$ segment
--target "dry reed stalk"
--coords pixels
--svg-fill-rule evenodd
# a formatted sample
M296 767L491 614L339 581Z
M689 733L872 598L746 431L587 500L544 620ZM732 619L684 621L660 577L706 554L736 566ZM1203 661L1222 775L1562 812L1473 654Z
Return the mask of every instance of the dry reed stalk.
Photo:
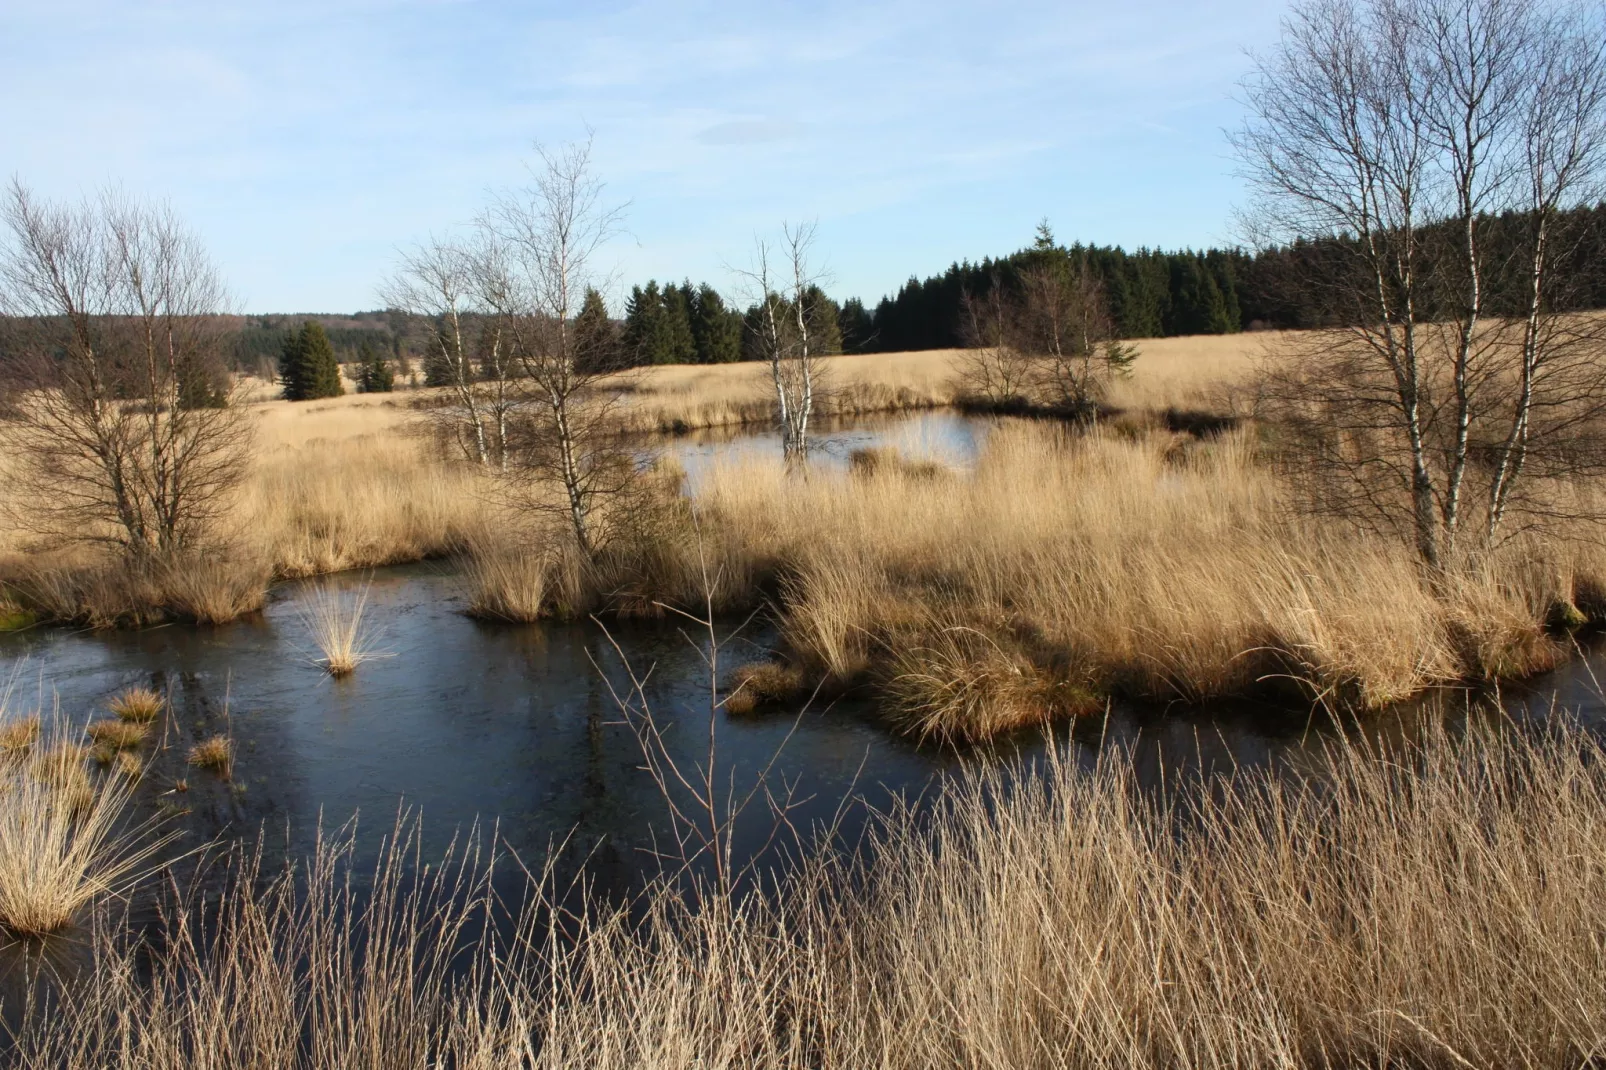
M1070 751L1054 751L1036 768L974 768L948 784L933 811L886 814L861 864L822 859L780 875L775 895L726 897L655 885L632 919L599 903L575 917L563 940L537 936L559 886L536 874L526 912L470 940L493 910L488 871L457 856L447 866L410 870L413 841L404 833L382 854L370 901L346 899L350 873L327 841L300 876L263 881L247 853L216 908L164 911L163 954L132 967L145 939L108 929L93 946L98 968L84 971L53 1014L26 1020L15 1042L23 1066L140 1069L262 1062L320 1070L339 1066L726 1067L917 1070L946 1065L1051 1070L1522 1066L1542 1070L1587 1066L1606 1043L1606 980L1598 908L1606 889L1606 753L1596 737L1570 723L1537 730L1477 726L1457 736L1429 724L1387 749L1347 736L1299 752L1288 767L1172 784L1162 797L1139 785L1131 756L1110 752L1090 771Z

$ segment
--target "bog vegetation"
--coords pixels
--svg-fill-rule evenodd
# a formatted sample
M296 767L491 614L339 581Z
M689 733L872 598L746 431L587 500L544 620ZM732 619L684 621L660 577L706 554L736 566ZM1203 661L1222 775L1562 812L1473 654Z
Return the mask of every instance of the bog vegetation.
M636 287L621 326L608 315L600 259L620 220L584 144L540 151L527 185L493 192L470 225L409 249L363 329L255 320L231 342L228 295L198 242L166 211L114 196L52 206L15 183L3 208L5 619L119 626L174 619L221 624L260 609L272 580L449 555L461 565L467 611L497 622L763 610L776 619L782 648L711 681L710 716L762 716L816 693L868 693L891 730L955 748L1104 710L1113 697L1158 704L1261 695L1300 712L1373 713L1444 684L1526 676L1566 658L1578 628L1606 620L1606 319L1598 270L1606 155L1606 40L1595 14L1493 0L1315 0L1295 6L1278 47L1255 61L1235 142L1268 246L1258 254L1125 252L1061 244L1047 228L1021 253L909 286L875 310L829 300L810 224L756 240L740 302L690 283ZM144 877L167 845L140 819L134 791L174 717L165 695L131 689L79 733L35 714L0 718L0 926L20 942L70 931L94 962L22 1012L13 1055L20 1065L1157 1066L1589 1066L1606 1050L1601 925L1606 756L1590 732L1402 724L1403 744L1344 734L1287 767L1146 793L1113 751L1090 774L1066 751L1036 769L974 767L926 811L882 814L867 850L848 858L804 844L762 892L681 872L650 885L638 902L569 909L547 873L529 874L528 898L491 893L494 847L418 868L404 828L364 897L339 846L279 875L242 847L219 897L199 903ZM822 419L950 406L988 414L984 445L970 463L904 443L825 465L812 453ZM323 592L306 620L311 660L341 678L378 655L359 599ZM719 461L689 477L649 434L757 424L779 432L780 456ZM239 756L225 733L181 750L196 774L232 779ZM132 931L114 903L137 885L161 907L157 933ZM244 352L277 357L268 375L240 375ZM1307 329L1235 335L1251 322Z

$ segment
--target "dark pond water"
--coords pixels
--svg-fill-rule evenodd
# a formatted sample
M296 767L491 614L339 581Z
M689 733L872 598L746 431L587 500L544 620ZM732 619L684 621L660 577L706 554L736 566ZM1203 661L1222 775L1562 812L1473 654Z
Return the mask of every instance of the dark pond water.
M966 764L1041 752L1046 739L1030 735L967 756L894 738L878 725L868 699L849 697L795 711L747 717L711 716L701 637L672 622L601 627L591 622L517 627L477 623L464 615L463 586L447 565L419 565L330 578L326 583L349 592L370 583L367 615L376 648L391 656L364 663L350 679L332 680L317 667L305 617L314 584L281 584L260 616L220 628L163 627L131 632L87 633L42 629L0 638L0 679L13 679L12 709L53 706L75 721L103 715L107 698L133 684L169 689L175 710L163 727L166 744L142 791L186 830L192 842L263 831L298 855L310 849L318 832L360 817L360 843L374 843L404 809L422 818L427 854L478 822L533 864L561 840L604 887L627 888L653 867L646 850L669 835L667 810L610 688L624 692L629 679L614 642L646 683L645 694L671 754L688 768L707 759L711 729L720 781L742 791L780 751L770 779L799 801L792 823L802 830L827 822L849 800L844 834L851 835L869 808L925 793ZM1108 718L1066 729L1084 763L1114 743L1148 783L1206 770L1253 766L1301 752L1321 721L1294 711L1235 705L1203 710L1113 710ZM824 432L820 441L827 458L879 441L928 442L963 461L985 429L933 413L887 427ZM1597 722L1606 717L1590 656L1505 695L1506 707L1521 716L1542 715L1555 703ZM234 737L239 751L232 783L185 766L187 746L218 731ZM764 655L774 637L761 619L731 640L720 655L726 667ZM761 802L738 831L737 854L753 851L774 825ZM707 457L706 444L682 443L683 457ZM751 438L735 449L779 448Z

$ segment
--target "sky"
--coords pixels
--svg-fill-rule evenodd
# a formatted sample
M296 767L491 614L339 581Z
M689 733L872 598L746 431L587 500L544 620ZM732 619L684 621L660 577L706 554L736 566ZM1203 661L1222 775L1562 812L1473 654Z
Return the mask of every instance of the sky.
M525 182L534 142L556 146L589 136L608 202L624 206L624 229L603 254L615 310L631 282L686 278L732 289L757 236L777 233L783 222L813 221L831 295L876 301L911 277L1025 246L1044 217L1061 240L1173 248L1234 242L1233 209L1244 199L1224 133L1240 121L1236 91L1253 51L1275 41L1285 0L959 3L955 1L556 3L503 0L0 1L0 173L49 198L75 199L110 184L169 204L204 241L244 312L345 312L379 307L378 289L408 244L467 224L493 191Z

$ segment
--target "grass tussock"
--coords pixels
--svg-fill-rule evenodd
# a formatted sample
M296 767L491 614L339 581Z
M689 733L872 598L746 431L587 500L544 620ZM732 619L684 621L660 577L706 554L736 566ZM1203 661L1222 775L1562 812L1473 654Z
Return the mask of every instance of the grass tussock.
M764 661L740 665L731 674L722 706L728 714L745 715L764 708L778 706L798 697L806 687L803 673L795 667L774 661Z
M187 756L190 765L212 771L224 779L228 779L232 773L234 754L233 742L229 737L222 735L215 735L193 746Z
M98 628L140 627L174 619L206 625L222 624L262 608L271 573L253 554L216 552L161 561L140 561L102 557L90 552L58 551L11 561L0 570L0 577L20 604L39 619Z
M473 541L464 559L463 576L468 595L468 612L477 618L515 623L529 623L553 615L562 607L577 602L578 569L572 555L562 554L560 543L535 547L524 545L504 546L484 535Z
M86 734L92 743L110 752L114 752L136 748L142 744L148 735L149 723L125 720L118 718L109 718L90 722L86 729Z
M346 591L321 583L315 586L303 612L303 623L310 638L320 653L313 662L336 678L349 675L365 662L391 655L373 649L373 638L367 617L370 586L366 583L356 590Z
M1597 738L1573 727L1532 735L1478 727L1459 738L1431 729L1388 752L1348 739L1307 751L1296 769L1239 773L1229 782L1175 784L1163 799L1140 789L1128 759L1112 754L1090 772L1061 752L1037 770L980 770L961 777L926 819L895 811L881 823L860 863L819 859L782 877L773 897L697 895L658 885L634 919L596 905L553 942L536 935L550 905L538 883L529 910L486 938L467 941L497 909L487 872L459 856L445 865L410 871L406 835L383 858L367 902L343 900L348 868L328 845L304 867L267 880L244 855L230 892L209 909L163 911L162 956L139 958L147 940L107 930L52 1014L25 1022L15 1041L24 1066L160 1069L203 1065L350 1066L357 1052L379 1066L860 1068L999 1067L1048 1070L1519 1066L1542 1070L1590 1066L1606 1043L1606 976L1598 909L1606 890L1606 754Z
M0 761L8 761L26 757L32 750L40 738L41 730L41 717L37 714L12 716L7 714L0 724Z
M108 709L121 720L138 724L148 724L156 719L165 707L166 701L164 696L153 689L145 687L131 687L114 696L108 703Z
M133 783L125 777L93 780L85 768L85 750L60 723L50 725L31 760L0 763L0 926L16 935L37 936L58 932L73 924L93 901L125 891L149 867L166 840L128 817Z
M903 635L889 654L882 672L888 719L895 728L911 736L952 741L977 742L1061 717L1075 717L1103 707L1093 690L1029 656L1012 636L996 637L969 625L948 625Z

